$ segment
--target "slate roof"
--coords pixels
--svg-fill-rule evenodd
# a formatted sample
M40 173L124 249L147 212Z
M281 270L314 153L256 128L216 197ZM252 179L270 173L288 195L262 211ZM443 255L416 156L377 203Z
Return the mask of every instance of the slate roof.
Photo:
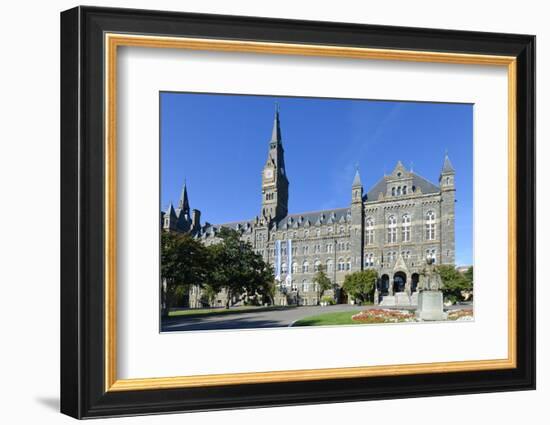
M413 186L415 186L416 190L420 189L422 194L437 193L439 192L439 187L434 184L430 182L426 179L414 173L411 173L413 180ZM386 194L387 182L388 177L385 176L377 182L367 193L364 200L370 202L379 200L379 193Z

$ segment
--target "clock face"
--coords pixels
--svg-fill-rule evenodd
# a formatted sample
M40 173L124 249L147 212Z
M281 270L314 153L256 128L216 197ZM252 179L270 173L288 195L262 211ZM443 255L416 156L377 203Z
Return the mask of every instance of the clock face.
M265 177L265 178L269 179L273 178L273 170L271 169L266 169L264 173Z

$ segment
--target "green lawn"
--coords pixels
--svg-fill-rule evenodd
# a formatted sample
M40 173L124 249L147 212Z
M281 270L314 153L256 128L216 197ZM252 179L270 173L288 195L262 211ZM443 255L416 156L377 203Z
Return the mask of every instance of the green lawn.
M299 320L295 322L292 326L318 326L337 325L341 325L362 324L361 322L357 322L352 320L352 316L362 311L363 310L353 310L342 312L327 313L308 317Z
M223 308L197 309L190 309L174 310L169 312L169 317L179 317L183 316L187 317L191 317L207 315L221 315L234 314L248 312L256 312L263 311L280 310L292 308L295 308L295 306L270 306L266 307L246 306L241 307L233 307L229 309Z

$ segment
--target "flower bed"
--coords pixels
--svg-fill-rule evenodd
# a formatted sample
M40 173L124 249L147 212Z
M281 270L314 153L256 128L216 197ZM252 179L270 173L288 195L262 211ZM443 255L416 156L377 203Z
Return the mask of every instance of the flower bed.
M372 309L366 310L352 316L352 320L357 322L364 323L391 323L406 322L415 321L415 313L406 310L402 310L384 309L378 308L376 309Z
M473 310L471 309L459 309L461 310L456 310L448 312L448 320L461 321L466 321L473 320Z

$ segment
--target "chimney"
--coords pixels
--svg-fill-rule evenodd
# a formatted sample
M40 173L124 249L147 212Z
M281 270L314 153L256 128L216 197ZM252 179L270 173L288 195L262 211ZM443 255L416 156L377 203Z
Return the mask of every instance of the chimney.
M192 211L192 219L191 228L194 230L200 228L200 220L201 214L200 210L194 209Z

